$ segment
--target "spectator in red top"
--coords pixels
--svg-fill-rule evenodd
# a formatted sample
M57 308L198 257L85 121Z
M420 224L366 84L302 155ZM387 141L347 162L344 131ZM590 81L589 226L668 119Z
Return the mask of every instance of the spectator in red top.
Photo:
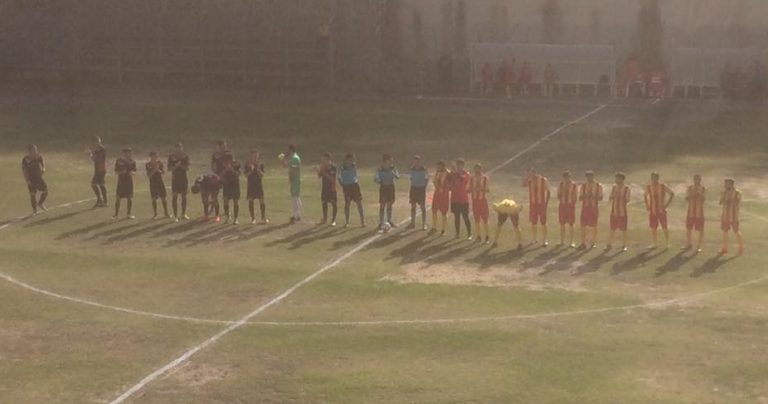
M490 64L491 63L486 62L483 66L481 72L481 90L483 95L489 95L492 90L494 78L494 74L493 69Z
M521 95L528 95L528 88L532 81L532 72L530 64L528 62L524 62L521 68L520 75L518 82L519 87Z
M465 170L465 161L461 158L456 161L455 169L450 173L451 203L451 210L454 215L455 227L455 238L459 240L460 236L461 219L463 218L467 231L467 236L471 241L471 223L469 217L469 195L468 190L471 177L470 173Z
M496 71L496 92L500 93L504 92L506 88L508 67L506 62L502 61L499 65Z

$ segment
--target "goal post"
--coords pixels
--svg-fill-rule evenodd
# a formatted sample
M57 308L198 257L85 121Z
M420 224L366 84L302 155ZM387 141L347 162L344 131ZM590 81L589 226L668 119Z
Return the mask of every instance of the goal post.
M596 89L601 80L607 78L611 89L615 86L617 65L617 56L614 46L596 45L564 45L542 44L488 43L473 43L470 49L471 70L470 75L470 88L476 90L482 79L482 71L487 62L495 72L501 63L515 61L515 67L518 71L522 64L528 62L532 75L532 83L541 84L544 80L544 69L549 63L553 67L557 77L557 85L592 86Z

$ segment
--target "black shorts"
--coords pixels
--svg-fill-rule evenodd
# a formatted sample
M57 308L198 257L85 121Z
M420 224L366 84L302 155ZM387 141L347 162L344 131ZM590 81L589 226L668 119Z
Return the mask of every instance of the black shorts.
M154 181L150 181L150 193L151 199L166 198L167 194L166 188L164 182L160 181L158 182Z
M30 179L29 183L28 184L28 190L30 193L43 192L47 192L48 188L47 184L41 176L40 178L36 178Z
M238 183L229 184L225 183L223 186L223 198L226 200L239 200L241 197L241 193L240 184Z
M323 188L321 192L321 201L325 203L336 203L337 201L337 191L334 189L329 189Z
M261 181L248 181L247 188L247 196L249 200L264 199L264 195L263 182Z
M379 191L379 202L383 204L385 203L389 204L395 202L395 185L381 185Z
M362 202L362 196L359 184L355 183L356 184L343 185L343 192L346 204L351 201L358 202Z
M452 202L451 205L451 212L454 214L468 215L469 213L469 203L456 202Z
M117 189L116 195L118 199L128 198L132 198L134 193L134 186L132 178L124 179L118 178Z
M415 187L411 186L409 193L409 199L411 204L418 204L423 206L426 202L426 187Z
M93 185L105 185L105 178L106 172L94 172L91 183Z
M186 172L181 173L174 173L172 176L172 192L178 194L186 194L189 189L189 185L188 178Z

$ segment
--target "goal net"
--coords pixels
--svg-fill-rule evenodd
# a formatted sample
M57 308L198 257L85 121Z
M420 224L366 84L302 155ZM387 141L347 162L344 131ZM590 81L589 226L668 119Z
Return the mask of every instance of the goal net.
M614 47L598 45L566 45L532 44L484 43L476 43L471 46L470 52L471 66L471 88L477 89L479 84L482 80L482 71L487 62L495 73L501 62L509 63L514 60L515 68L519 70L523 63L527 62L530 66L532 74L532 83L542 83L544 79L544 69L548 63L554 68L558 85L597 85L602 80L602 84L614 85L615 81L617 58ZM605 78L610 82L605 84Z

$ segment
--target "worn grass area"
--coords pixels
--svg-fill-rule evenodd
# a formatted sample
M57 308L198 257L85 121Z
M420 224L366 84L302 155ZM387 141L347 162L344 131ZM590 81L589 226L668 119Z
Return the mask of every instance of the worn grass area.
M768 212L765 171L768 122L761 108L741 105L619 102L556 136L492 176L492 197L526 200L519 180L525 168L534 164L556 184L560 171L595 169L601 182L609 182L615 170L625 171L633 188L630 252L577 251L527 244L522 251L515 250L508 230L496 249L397 228L253 320L279 323L385 321L383 325L245 325L136 395L135 402L636 402L768 402L763 358L768 352L768 281L712 295L700 295L765 277ZM375 223L377 192L371 178L381 152L393 153L404 172L411 154L423 154L428 162L462 156L492 168L555 128L594 109L600 103L521 101L506 103L431 102L397 99L317 99L226 93L6 93L0 103L0 170L7 173L0 199L1 223L27 213L26 194L18 167L24 144L36 141L47 159L51 206L90 197L90 166L83 152L91 135L102 134L112 157L121 146L132 145L140 162L152 148L164 152L173 141L185 141L193 158L193 174L203 173L214 140L227 137L241 159L252 146L262 148L268 164L267 197L271 226L239 226L151 221L145 179L137 174L136 221L109 222L110 209L89 210L91 203L82 203L18 222L0 232L0 272L39 288L109 305L162 314L234 321L372 236L374 229L319 227L319 184L312 171L321 152L356 152L360 157L364 198L370 225ZM142 317L42 296L0 280L0 402L105 402L224 326ZM684 204L679 197L671 207L672 249L645 252L648 234L639 188L656 169L680 197L692 172L703 173L713 202L724 176L735 176L744 192L743 232L748 244L745 257L716 257L718 207L708 209L708 237L703 254L682 253ZM286 177L273 158L289 140L299 143L305 162L305 222L289 227ZM666 306L554 317L526 318L522 316L639 305L691 297ZM400 181L396 219L406 218L407 185ZM513 318L453 323L428 323L436 319ZM386 324L390 320L426 320L416 324ZM608 208L603 207L601 237L605 236ZM201 212L197 198L190 199L193 216ZM549 218L557 219L554 203Z

